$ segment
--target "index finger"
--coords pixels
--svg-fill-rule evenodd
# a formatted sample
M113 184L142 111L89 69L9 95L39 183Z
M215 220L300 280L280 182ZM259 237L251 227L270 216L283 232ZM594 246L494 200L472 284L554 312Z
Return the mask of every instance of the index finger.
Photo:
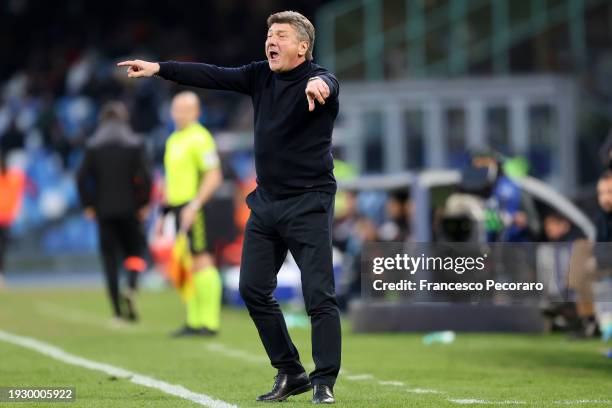
M130 60L126 61L124 61L117 63L117 66L129 66L136 65L136 61Z
M313 111L315 107L314 101L314 97L309 93L306 94L307 98L309 111Z

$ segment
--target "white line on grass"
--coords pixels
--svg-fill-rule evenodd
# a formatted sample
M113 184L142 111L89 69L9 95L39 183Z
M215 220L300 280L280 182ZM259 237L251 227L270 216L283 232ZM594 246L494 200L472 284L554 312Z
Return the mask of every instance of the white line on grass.
M374 376L370 374L357 374L355 375L347 375L346 378L347 380L354 381L359 381L374 380Z
M128 379L132 382L143 386L156 389L168 394L173 395L206 406L213 408L234 408L237 406L213 398L205 394L198 393L191 391L180 385L171 384L148 376L126 370L122 368L94 361L68 353L57 347L47 343L31 338L13 334L0 330L0 340L32 350L62 362L76 366L87 368L91 370L99 371L111 376Z
M433 389L418 388L414 388L412 389L407 389L407 392L411 393L420 394L442 394L443 392Z
M493 400L471 399L455 399L449 398L447 401L462 405L524 405L529 403L527 401L513 400ZM579 400L560 400L552 402L558 405L568 405L572 406L577 405L600 404L612 404L612 400L594 400L583 399Z
M384 385L397 386L401 387L405 386L405 383L400 381L396 381L392 380L388 381L383 380L379 380L378 383L380 385Z
M469 405L476 404L499 405L520 405L527 404L527 401L509 400L492 400L470 399L455 399L449 398L448 401L459 404Z

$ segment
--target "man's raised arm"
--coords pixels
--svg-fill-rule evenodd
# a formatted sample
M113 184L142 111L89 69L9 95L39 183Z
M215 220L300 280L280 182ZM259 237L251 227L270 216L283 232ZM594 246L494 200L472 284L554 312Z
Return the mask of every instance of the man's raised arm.
M220 67L213 65L201 63L197 63L177 62L173 61L157 63L140 60L129 60L118 63L117 65L123 67L128 67L127 73L129 78L149 77L156 75L168 80L174 81L182 85L192 86L210 89L228 90L235 91L247 94L252 94L253 72L254 63L236 68Z

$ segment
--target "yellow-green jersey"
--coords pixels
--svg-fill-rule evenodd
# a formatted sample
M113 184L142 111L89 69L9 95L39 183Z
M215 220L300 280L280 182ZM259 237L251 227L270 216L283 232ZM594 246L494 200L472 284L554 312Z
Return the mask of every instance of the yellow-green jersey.
M169 206L179 206L188 202L195 198L198 192L202 178L202 174L219 166L219 159L216 149L216 144L210 132L197 122L183 129L173 132L167 140L164 161L166 177L166 198Z

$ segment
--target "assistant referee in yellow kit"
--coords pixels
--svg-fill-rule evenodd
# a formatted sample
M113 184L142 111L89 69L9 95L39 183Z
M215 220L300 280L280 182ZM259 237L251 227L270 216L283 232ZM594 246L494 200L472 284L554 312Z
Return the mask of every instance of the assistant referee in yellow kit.
M220 314L222 291L221 280L208 246L203 206L211 197L222 181L222 174L214 140L209 131L198 122L200 111L200 101L195 93L189 91L179 93L173 98L171 113L176 129L167 140L164 161L166 179L165 183L167 210L174 213L177 221L177 229L188 236L192 258L192 269L195 292L187 302L187 320L185 326L172 334L176 336L209 336L217 334L220 324Z

